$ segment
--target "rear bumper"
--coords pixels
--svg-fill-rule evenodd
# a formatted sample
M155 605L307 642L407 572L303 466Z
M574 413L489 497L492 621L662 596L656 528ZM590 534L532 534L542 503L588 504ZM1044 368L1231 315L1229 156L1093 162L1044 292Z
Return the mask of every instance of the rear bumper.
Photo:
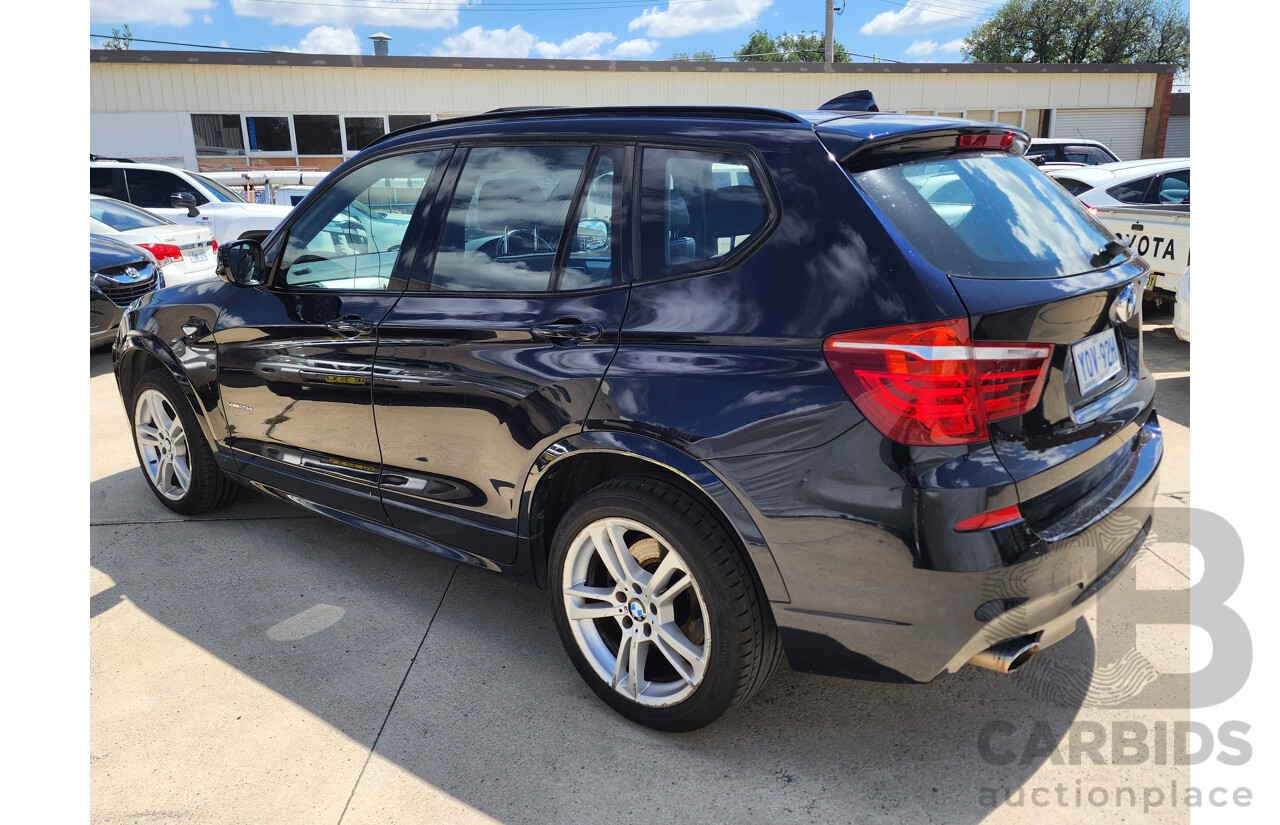
M856 464L873 457L836 443L798 462L807 469L791 490L811 489L804 504L788 518L758 509L753 513L779 565L792 602L772 604L790 666L797 671L889 681L928 682L943 672L954 672L991 645L1014 636L1035 635L1042 648L1070 635L1092 599L1134 560L1146 537L1155 500L1163 442L1154 412L1130 437L1124 471L1111 478L1105 503L1094 497L1064 530L1059 522L1052 531L1019 523L976 535L951 532L956 507L947 503L948 494L970 506L972 490L901 488L896 509L887 498L878 518L865 500L815 503L811 494L820 488L828 498L861 499L863 476L874 475ZM834 478L822 478L843 465L843 490ZM946 530L921 528L923 522L942 522ZM951 547L940 546L947 531L956 538ZM1003 489L986 490L991 500L1001 500ZM732 473L731 462L717 462L717 470ZM895 510L914 514L893 520ZM843 518L834 518L838 507L846 507ZM789 484L776 474L774 484Z

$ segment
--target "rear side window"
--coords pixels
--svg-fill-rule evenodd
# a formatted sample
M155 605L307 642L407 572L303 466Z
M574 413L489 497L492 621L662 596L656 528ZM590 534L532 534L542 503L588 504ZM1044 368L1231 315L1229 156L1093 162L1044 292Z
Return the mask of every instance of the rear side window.
M977 154L895 165L856 173L853 178L909 243L934 266L949 274L964 277L1021 279L1062 277L1097 269L1109 262L1096 257L1113 237L1086 212L1086 207L1023 158L1005 155Z
M1096 165L1114 162L1114 160L1101 150L1092 146L1067 146L1064 151L1065 157L1068 162L1090 165Z
M116 198L121 198L125 194L115 190L113 170L109 168L90 168L90 194Z
M720 265L764 228L769 215L767 199L747 157L737 154L649 147L645 149L642 162L642 280L650 280L713 268Z
M1110 196L1123 203L1137 204L1156 203L1156 193L1152 192L1152 185L1157 176L1147 176L1142 178L1109 188L1107 192Z
M1163 204L1190 204L1190 169L1167 173L1161 177L1158 185L1156 202Z

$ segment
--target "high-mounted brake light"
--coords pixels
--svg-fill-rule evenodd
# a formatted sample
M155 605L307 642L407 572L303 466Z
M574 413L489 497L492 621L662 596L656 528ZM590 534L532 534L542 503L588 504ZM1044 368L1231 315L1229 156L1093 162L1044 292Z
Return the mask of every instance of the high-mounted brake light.
M967 149L986 148L1008 150L1013 146L1015 135L1012 131L1001 134L968 134L957 136L957 148Z
M836 334L825 341L822 350L830 368L859 409L883 435L902 443L920 445L962 444L988 440L988 423L1026 413L1039 402L1054 347L1044 344L971 342L966 318L927 323Z
M149 251L156 259L159 266L163 267L173 262L182 260L182 252L177 246L168 244L155 243L153 244L139 244L139 246Z

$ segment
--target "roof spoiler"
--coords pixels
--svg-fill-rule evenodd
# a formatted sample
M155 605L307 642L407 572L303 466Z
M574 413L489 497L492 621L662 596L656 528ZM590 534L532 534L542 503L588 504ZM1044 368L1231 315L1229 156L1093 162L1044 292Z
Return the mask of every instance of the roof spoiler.
M880 111L870 90L863 89L847 93L834 98L819 106L819 110L866 112L876 112Z

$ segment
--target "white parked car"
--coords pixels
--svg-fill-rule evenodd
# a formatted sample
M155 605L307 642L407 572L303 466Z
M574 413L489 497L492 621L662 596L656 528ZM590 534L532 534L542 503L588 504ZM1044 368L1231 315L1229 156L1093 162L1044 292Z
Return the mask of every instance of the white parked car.
M159 164L95 160L90 162L90 193L125 201L181 224L207 226L219 243L228 243L246 236L259 236L275 228L292 211L290 206L246 203L241 196L207 176Z
M1173 323L1175 333L1179 339L1189 342L1190 338L1189 328L1190 324L1190 271L1189 265L1179 282L1175 296Z
M1154 207L1162 206L1173 211L1189 211L1190 197L1190 158L1174 159L1152 159L1076 167L1059 168L1045 171L1085 204L1092 207L1118 207L1131 206Z
M185 226L118 200L90 195L90 234L104 236L143 248L152 254L163 271L166 285L188 283L216 277L216 247L211 230L205 226Z

